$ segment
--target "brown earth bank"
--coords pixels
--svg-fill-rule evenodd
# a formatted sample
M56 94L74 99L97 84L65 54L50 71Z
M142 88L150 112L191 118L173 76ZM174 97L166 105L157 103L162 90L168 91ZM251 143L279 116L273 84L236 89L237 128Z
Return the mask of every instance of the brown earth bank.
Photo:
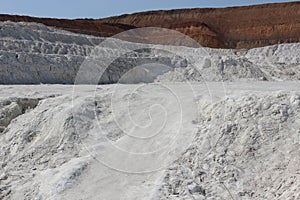
M300 1L296 2L269 4L239 7L221 8L202 8L152 11L136 13L101 19L78 19L74 20L43 18L38 18L23 16L0 15L0 21L6 21L8 20L18 22L22 21L27 22L35 22L42 23L46 25L78 33L108 37L130 29L142 27L161 27L175 30L185 34L196 40L200 45L215 48L251 48L282 43L300 42ZM166 42L158 38L147 40L156 43Z

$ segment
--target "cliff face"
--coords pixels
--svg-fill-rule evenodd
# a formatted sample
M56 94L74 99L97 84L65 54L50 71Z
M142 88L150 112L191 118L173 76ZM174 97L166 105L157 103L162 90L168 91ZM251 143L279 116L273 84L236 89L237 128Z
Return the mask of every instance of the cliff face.
M210 8L206 9L184 9L164 11L151 11L113 17L97 20L91 20L87 19L77 20L43 19L27 17L0 15L0 21L8 21L6 20L16 21L37 22L78 33L81 33L107 37L137 27L157 27L170 28L184 33L198 41L201 45L216 48L250 48L282 43L300 42L300 2L292 2L288 3L268 4L243 7L219 8L214 9Z
M292 3L269 4L244 7L238 7L215 9L187 9L164 11L156 11L139 13L108 18L100 20L102 22L128 24L140 27L151 26L155 25L161 27L171 28L176 25L177 29L183 33L188 32L187 34L195 39L205 46L213 47L236 48L250 48L274 44L281 43L296 42L300 42L300 2L294 2ZM201 29L201 26L187 26L190 22L201 24L205 24L209 32L213 32L213 35ZM192 28L193 27L193 31L189 32Z

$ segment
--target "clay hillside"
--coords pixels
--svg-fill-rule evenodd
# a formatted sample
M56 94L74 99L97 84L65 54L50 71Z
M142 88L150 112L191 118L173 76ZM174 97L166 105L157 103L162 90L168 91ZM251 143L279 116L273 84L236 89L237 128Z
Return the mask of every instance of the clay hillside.
M191 37L204 46L216 48L250 48L282 43L300 42L300 1L296 2L258 5L243 7L217 8L205 8L185 9L162 11L150 11L95 20L91 19L79 19L73 20L42 18L38 18L22 16L0 15L0 21L13 21L36 22L74 32L79 33L108 37L132 28L143 27L161 27L173 29L181 32Z

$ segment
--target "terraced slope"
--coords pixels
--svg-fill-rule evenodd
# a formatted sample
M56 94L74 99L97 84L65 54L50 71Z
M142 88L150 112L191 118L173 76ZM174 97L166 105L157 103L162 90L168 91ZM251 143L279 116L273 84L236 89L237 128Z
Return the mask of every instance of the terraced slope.
M229 81L245 79L262 80L299 80L299 60L300 43L290 44L283 44L248 50L233 50L202 48L194 48L130 43L115 39L111 39L107 41L103 38L83 35L55 29L40 24L32 23L27 23L1 22L0 37L0 84L21 84L58 83L62 84L67 83L74 83L77 74L81 65L88 65L88 61L92 56L96 57L93 69L99 71L95 73L100 76L102 70L103 72L102 77L99 77L99 83L117 83L123 75L128 72L135 73L136 80L124 80L128 82L136 82L141 75L144 80L152 81L156 80L165 81L169 80L176 81L186 78L192 81ZM164 65L166 67L157 67L156 72L144 73L145 69L152 63ZM142 71L131 70L138 67L143 67ZM82 82L88 83L89 79Z

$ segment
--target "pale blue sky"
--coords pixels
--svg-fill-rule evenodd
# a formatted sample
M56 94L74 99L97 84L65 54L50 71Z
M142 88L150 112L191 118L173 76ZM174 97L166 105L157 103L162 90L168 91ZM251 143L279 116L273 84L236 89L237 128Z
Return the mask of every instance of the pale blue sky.
M210 0L212 1L206 0L0 0L0 14L11 14L26 15L42 17L69 18L98 18L123 14L149 10L169 9L203 7L224 7L242 5L260 4L264 3L283 2L290 2L283 0Z

